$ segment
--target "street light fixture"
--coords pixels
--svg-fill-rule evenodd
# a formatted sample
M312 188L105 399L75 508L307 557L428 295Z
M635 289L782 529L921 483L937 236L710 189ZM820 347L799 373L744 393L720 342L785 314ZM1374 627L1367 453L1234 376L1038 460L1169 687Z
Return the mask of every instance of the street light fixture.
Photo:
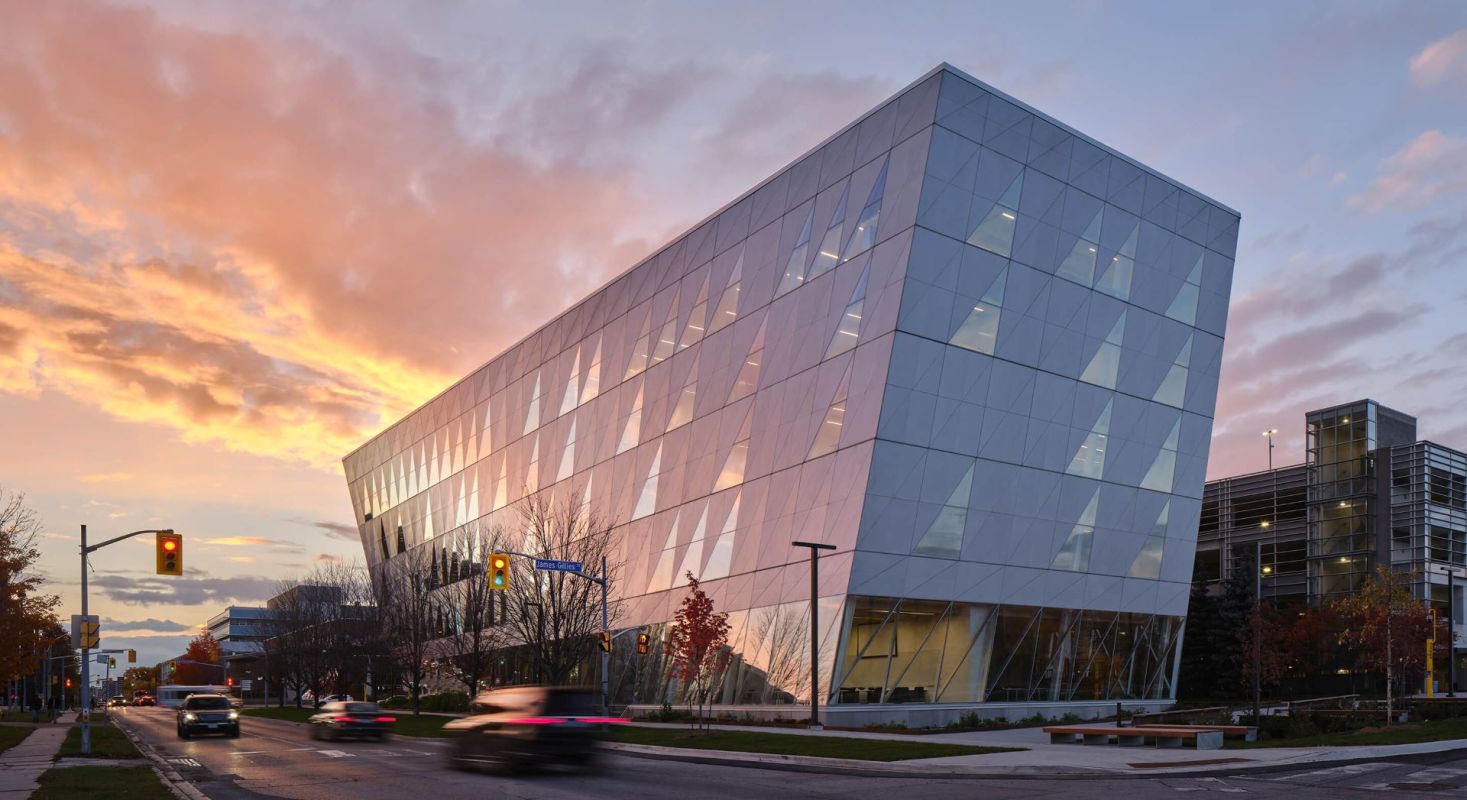
M819 653L818 604L818 564L820 551L836 549L835 545L830 544L793 541L791 546L808 548L810 552L811 576L810 618L811 624L811 682L810 691L811 713L809 727L813 730L823 730L819 716L819 688L818 675Z

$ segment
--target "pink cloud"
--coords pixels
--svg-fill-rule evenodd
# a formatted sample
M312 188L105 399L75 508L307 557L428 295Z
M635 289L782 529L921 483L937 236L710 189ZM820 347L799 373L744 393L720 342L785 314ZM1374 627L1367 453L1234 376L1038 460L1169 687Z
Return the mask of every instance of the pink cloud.
M1349 197L1346 202L1353 209L1374 212L1390 209L1414 209L1446 196L1467 190L1467 138L1454 137L1437 130L1430 130L1421 134L1400 150L1384 160L1376 178L1364 192Z
M1413 79L1420 83L1428 85L1442 82L1467 81L1467 29L1462 29L1448 36L1428 44L1410 61L1410 69Z

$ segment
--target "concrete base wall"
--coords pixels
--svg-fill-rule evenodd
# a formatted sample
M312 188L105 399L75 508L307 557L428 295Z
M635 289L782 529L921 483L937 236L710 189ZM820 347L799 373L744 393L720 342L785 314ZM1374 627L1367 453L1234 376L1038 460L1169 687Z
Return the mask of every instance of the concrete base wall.
M822 724L849 727L897 723L910 728L942 727L972 712L984 719L1004 718L1012 722L1038 714L1053 720L1071 713L1085 720L1115 715L1117 707L1116 701L1074 701L1068 702L993 703L973 704L901 704L835 705L821 708ZM749 718L755 720L806 720L809 716L809 706L783 705L721 705L708 708L714 717ZM1170 700L1130 700L1120 702L1126 712L1150 713L1167 710L1175 703ZM634 717L657 712L661 706L649 705L627 706L628 715Z

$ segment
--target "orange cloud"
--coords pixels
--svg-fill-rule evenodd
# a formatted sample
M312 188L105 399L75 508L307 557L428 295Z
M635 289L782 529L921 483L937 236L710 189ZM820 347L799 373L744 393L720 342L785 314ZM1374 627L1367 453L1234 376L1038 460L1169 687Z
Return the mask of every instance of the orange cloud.
M0 27L21 46L0 52L0 392L35 395L53 389L123 420L167 425L185 441L327 465L589 289L646 247L619 234L637 200L624 173L571 158L528 159L460 126L453 110L421 90L443 76L437 62L385 46L367 64L302 37L225 33L169 22L151 10L82 2L0 6ZM638 84L629 110L655 118L673 102ZM556 103L575 103L574 87L553 97Z

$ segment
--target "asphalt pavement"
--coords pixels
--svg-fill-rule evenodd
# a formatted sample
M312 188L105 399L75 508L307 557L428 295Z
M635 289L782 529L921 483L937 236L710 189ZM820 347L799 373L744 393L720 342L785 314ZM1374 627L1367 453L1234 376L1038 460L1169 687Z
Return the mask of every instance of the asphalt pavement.
M1467 760L1448 755L1284 772L1208 777L1013 779L877 778L698 764L607 754L602 770L592 774L550 771L504 777L455 771L445 762L446 741L402 736L382 743L362 741L319 742L310 739L303 724L244 717L241 739L207 737L177 740L172 709L127 708L118 720L150 744L187 780L213 800L255 800L266 797L324 800L331 798L455 800L459 798L668 798L678 800L705 798L831 798L874 797L919 800L930 798L1111 798L1134 800L1201 794L1330 800L1357 797L1467 797Z

